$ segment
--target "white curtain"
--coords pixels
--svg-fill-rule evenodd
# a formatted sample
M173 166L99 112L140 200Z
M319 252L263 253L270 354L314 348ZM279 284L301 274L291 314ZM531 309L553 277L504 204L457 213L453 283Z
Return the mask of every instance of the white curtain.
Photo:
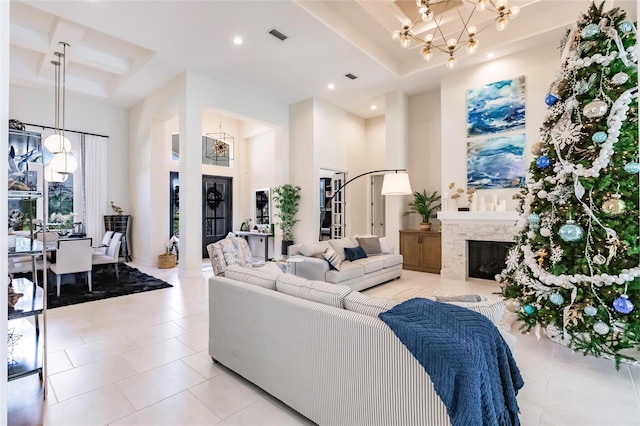
M90 135L84 135L84 141L83 172L84 182L85 206L86 217L84 221L86 234L93 239L94 245L99 244L102 239L104 232L103 216L107 213L107 165L106 163L108 138Z

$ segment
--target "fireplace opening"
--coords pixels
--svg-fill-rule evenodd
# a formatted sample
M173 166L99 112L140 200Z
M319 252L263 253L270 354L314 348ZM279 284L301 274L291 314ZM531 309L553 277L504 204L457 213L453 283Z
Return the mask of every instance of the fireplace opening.
M508 251L513 244L512 242L482 241L468 240L468 277L494 280L496 275L500 273L505 268L506 264L505 260Z

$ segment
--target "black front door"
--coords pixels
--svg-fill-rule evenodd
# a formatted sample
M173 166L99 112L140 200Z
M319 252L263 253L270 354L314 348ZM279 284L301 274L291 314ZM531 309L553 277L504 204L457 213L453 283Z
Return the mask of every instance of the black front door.
M203 244L202 248L203 258L208 257L207 246L224 238L233 229L232 218L232 178L226 177L209 176L203 175L203 221L202 240Z

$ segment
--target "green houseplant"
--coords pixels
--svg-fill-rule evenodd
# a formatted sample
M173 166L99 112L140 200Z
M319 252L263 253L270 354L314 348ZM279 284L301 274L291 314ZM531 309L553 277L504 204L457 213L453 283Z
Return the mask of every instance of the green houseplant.
M294 240L293 227L299 220L295 218L299 208L300 196L301 187L288 184L276 187L273 191L274 195L273 197L275 208L279 211L274 215L280 219L278 226L282 233L282 242L281 251L283 255L287 254L288 246L292 245Z
M414 199L409 204L410 211L403 213L406 215L413 213L417 213L421 215L422 219L422 223L420 225L420 230L430 230L431 226L430 219L435 217L437 211L441 205L439 202L441 197L436 190L430 195L427 194L426 189L421 192L414 192Z

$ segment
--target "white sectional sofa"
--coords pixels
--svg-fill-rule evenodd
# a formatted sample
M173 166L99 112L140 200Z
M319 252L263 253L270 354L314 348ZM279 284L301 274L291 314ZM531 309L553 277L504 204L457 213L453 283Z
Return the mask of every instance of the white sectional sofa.
M303 256L304 261L296 264L295 274L308 279L325 281L330 283L346 285L355 290L363 290L381 283L400 277L402 273L403 261L402 255L394 254L392 249L386 245L384 238L379 238L370 236L362 237L355 236L336 240L331 240L314 243L306 243L289 246L289 255ZM362 244L368 257L351 261L347 259L344 249L358 247ZM340 258L338 269L332 267L326 257L327 249L333 249ZM375 246L375 239L379 242L380 246ZM371 242L375 248L370 248Z
M213 359L250 381L319 425L449 425L450 421L443 403L435 392L432 381L424 369L378 315L400 302L368 296L343 285L309 280L279 271L275 265L268 264L261 268L246 268L235 265L228 267L224 276L214 276L209 279L209 354ZM504 304L499 301L473 309L487 316L496 324L504 312Z
M319 425L450 425L446 409L434 390L432 382L422 367L383 321L375 317L261 287L258 283L259 278L251 278L254 284L214 275L209 281L209 353L213 359L242 376ZM350 292L349 287L324 283L327 287ZM339 301L346 296L338 296L333 297Z

